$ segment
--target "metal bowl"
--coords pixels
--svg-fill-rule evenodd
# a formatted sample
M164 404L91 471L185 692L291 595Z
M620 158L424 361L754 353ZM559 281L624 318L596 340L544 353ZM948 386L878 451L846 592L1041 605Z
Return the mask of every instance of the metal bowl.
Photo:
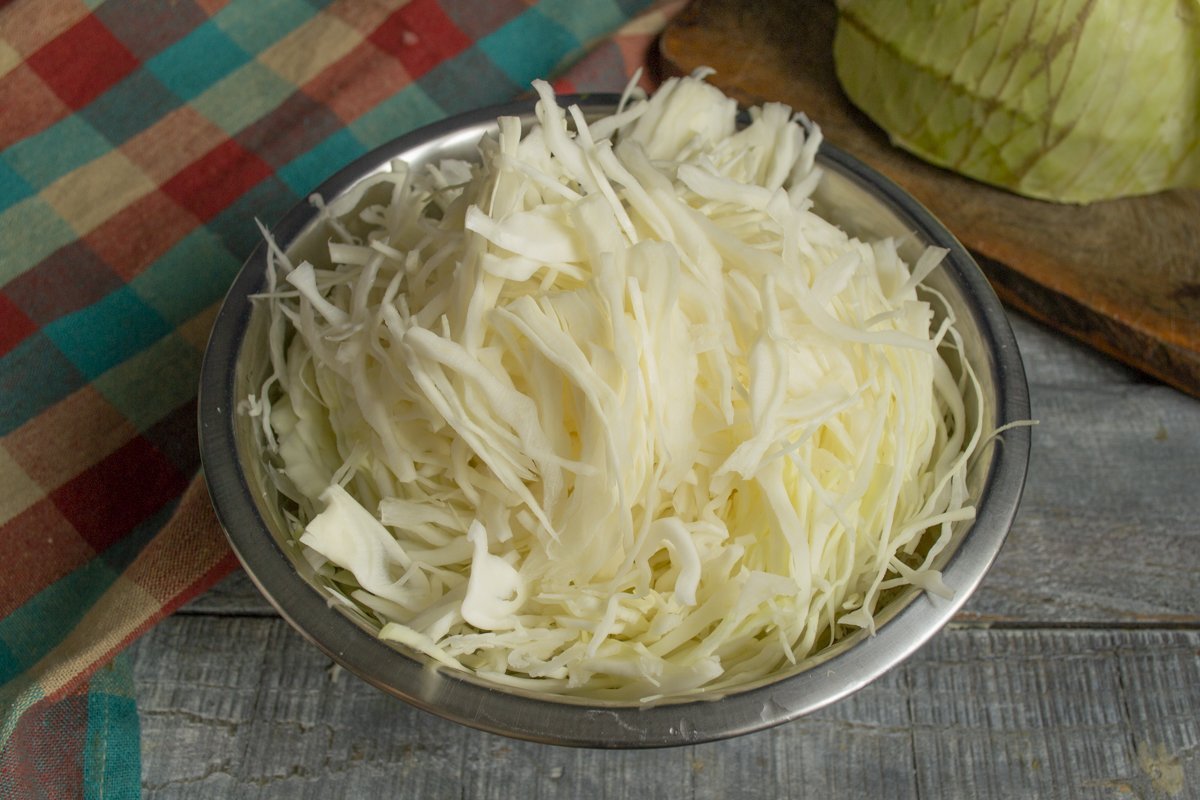
M248 299L264 287L266 252L262 245L250 257L229 291L214 326L203 363L198 408L201 452L208 486L218 517L246 571L279 613L334 661L367 682L422 709L469 726L522 739L564 745L603 747L656 747L708 741L743 734L795 719L856 691L910 655L944 625L974 591L1000 549L1015 515L1025 480L1030 438L1027 427L1006 431L1002 446L990 445L975 462L969 481L979 511L973 523L960 525L937 563L955 598L946 602L910 588L881 609L877 634L856 633L770 679L710 697L669 700L647 705L590 701L500 687L473 676L437 667L415 651L378 640L368 625L310 581L311 570L287 536L275 494L267 479L249 416L237 412L242 401L259 387L267 367L266 315ZM817 159L826 174L814 198L819 213L863 239L893 236L906 242L901 251L911 263L927 244L948 248L946 263L925 282L948 298L963 338L963 353L983 384L982 402L968 409L990 430L1030 416L1027 385L1017 345L1001 305L970 255L939 222L900 188L844 152L824 143ZM471 159L479 140L502 114L533 120L532 102L485 109L446 120L402 137L353 162L315 190L328 203L354 203L353 186L400 157L417 167L449 157ZM310 203L295 206L272 231L283 249L312 259L319 250L323 225ZM616 96L561 97L562 104L578 103L592 117L612 112Z

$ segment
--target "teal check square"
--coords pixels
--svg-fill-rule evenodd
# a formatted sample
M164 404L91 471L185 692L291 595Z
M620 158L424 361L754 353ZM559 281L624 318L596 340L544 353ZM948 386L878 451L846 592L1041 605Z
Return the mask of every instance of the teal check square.
M96 129L115 145L119 145L138 134L152 127L154 123L181 105L181 101L169 91L146 70L138 70L99 97L79 113Z
M0 620L0 640L8 655L1 667L6 668L0 674L0 684L5 683L34 664L65 637L83 615L118 577L100 557L93 559L39 592L6 617Z
M146 65L158 80L178 97L188 100L199 95L212 85L250 60L248 54L234 43L230 38L210 21L194 30L185 37L149 60Z
M130 289L163 319L173 326L179 326L222 297L238 271L240 263L208 228L199 228L187 236L129 283Z
M430 97L435 99L446 115L450 115L469 111L500 102L510 100L529 87L527 82L524 86L510 79L501 67L494 63L482 49L473 47L463 51L453 58L439 63L419 78L418 84Z
M360 117L349 125L350 132L369 150L422 126L443 118L447 114L419 84L411 84Z
M624 14L626 18L631 18L643 11L652 4L653 0L615 0L616 4ZM563 2L570 2L570 0L559 0Z
M78 115L72 115L61 120L38 134L13 145L3 152L0 159L38 191L63 176L105 154L111 150L111 145L103 135Z
M541 0L536 6L536 10L567 30L581 43L586 44L599 37L607 35L621 27L631 16L629 11L620 7L614 0L592 0L587 3L581 3L576 0ZM648 5L650 0L640 0L640 6Z
M32 187L15 171L4 161L0 159L0 212L34 194Z
M493 64L497 67L514 83L525 88L533 79L550 77L563 59L578 49L580 42L572 32L534 8L522 13L479 41L478 46ZM530 42L537 42L537 47L531 47Z
M2 686L21 674L25 668L24 659L0 638L0 686ZM10 696L0 690L0 701L8 700Z
M87 697L87 727L83 757L84 800L121 800L141 797L140 727L131 667L127 655L121 652L112 661L95 672L89 681Z
M128 286L123 286L92 305L47 324L43 329L46 334L79 371L90 379L94 379L148 347L171 331L170 326Z
M363 144L348 130L342 128L305 153L292 160L277 171L277 175L299 196L304 197L323 181L339 169L367 151Z
M0 419L0 436L7 435L84 385L85 380L43 332L36 332L0 358Z

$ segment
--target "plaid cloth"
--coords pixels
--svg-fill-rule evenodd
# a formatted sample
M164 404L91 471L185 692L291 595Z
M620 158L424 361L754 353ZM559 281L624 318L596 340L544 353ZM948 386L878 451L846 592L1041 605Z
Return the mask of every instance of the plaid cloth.
M453 113L511 99L538 77L557 76L561 91L617 91L646 59L652 40L683 0L410 0L0 0L0 797L137 796L141 790L138 721L130 671L120 652L131 640L236 567L198 476L195 413L196 378L210 325L228 284L259 239L253 218L274 221L340 166L390 139Z

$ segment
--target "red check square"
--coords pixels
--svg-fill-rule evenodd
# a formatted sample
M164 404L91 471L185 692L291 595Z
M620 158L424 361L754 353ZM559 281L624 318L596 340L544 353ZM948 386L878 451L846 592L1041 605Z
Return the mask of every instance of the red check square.
M50 494L54 504L95 552L101 553L124 537L127 533L182 494L188 481L156 448L140 435Z
M37 330L36 324L14 303L5 294L0 294L0 356L6 354L27 337Z
M344 124L354 121L387 98L398 92L410 83L410 78L400 63L369 41L364 41L340 59L333 63L303 87L306 94L331 109ZM363 80L362 75L371 75L371 80Z
M374 44L400 61L411 78L418 78L443 61L453 57L471 45L471 39L448 18L436 0L413 0L387 18L368 38Z
M88 16L46 44L28 58L27 63L64 102L73 109L80 109L123 78L138 68L139 62L95 16Z
M6 148L12 144L40 132L70 113L66 106L33 70L22 64L0 78L0 135L0 148Z
M15 718L15 725L6 743L4 782L6 786L14 787L18 795L54 797L82 797L93 787L85 781L85 755L90 750L84 743L90 743L88 721L97 713L90 709L89 684L85 681L69 681L57 696L51 695L33 703Z
M203 222L207 222L260 182L272 174L272 169L266 162L234 141L227 140L182 170L161 187L163 192L185 209L193 213Z
M176 201L157 190L134 202L88 234L83 241L125 281L130 281L198 226L199 221Z
M87 562L95 553L48 498L43 498L0 527L0 617L6 616L39 592Z

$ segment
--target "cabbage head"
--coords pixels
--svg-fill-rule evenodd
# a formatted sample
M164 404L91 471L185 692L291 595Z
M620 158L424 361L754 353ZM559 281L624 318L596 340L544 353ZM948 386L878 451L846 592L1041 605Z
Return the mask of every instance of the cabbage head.
M838 0L839 17L833 50L838 79L851 101L883 128L895 144L935 164L1030 197L1060 202L1081 203L1200 185L1200 0L896 0Z

